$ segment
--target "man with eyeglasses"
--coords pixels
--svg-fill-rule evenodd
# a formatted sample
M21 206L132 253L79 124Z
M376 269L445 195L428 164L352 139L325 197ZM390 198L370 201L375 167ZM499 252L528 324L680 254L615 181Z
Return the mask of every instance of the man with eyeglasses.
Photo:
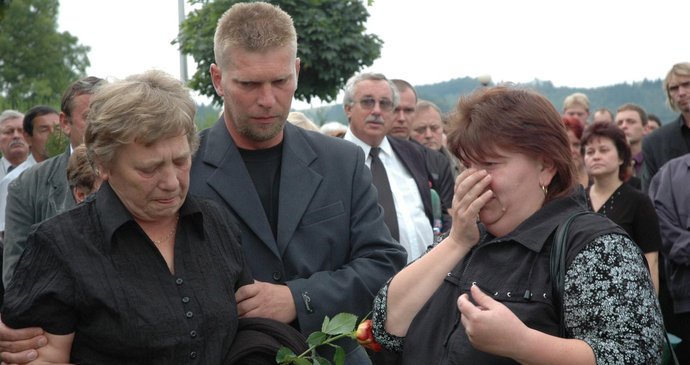
M344 91L344 109L349 121L349 127L344 139L352 142L361 147L365 155L365 163L371 168L374 184L377 188L380 204L384 210L384 220L392 234L408 252L408 262L420 257L433 240L434 234L432 229L433 221L430 186L435 188L426 164L426 148L416 143L387 136L395 117L394 110L400 101L397 87L382 74L364 73L349 78Z
M690 62L676 63L665 76L664 87L666 91L667 102L671 109L681 113L676 120L666 124L649 134L643 139L642 148L643 160L641 176L643 190L648 192L650 182L658 170L669 160L690 152Z

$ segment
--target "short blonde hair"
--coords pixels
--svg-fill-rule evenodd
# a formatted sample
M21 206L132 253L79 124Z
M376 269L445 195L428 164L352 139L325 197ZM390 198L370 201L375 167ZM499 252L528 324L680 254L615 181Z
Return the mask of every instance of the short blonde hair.
M180 81L161 71L156 70L130 76L123 80L116 81L100 86L91 99L88 123L85 133L85 142L90 160L109 168L115 159L118 151L122 146L136 142L148 146L162 139L182 135L186 135L191 151L195 152L198 146L198 138L194 121L196 107L187 88Z
M588 98L584 93L576 92L566 97L564 101L564 105L563 109L565 110L575 106L580 106L584 107L587 112L589 112L590 102Z
M303 112L290 112L287 118L288 122L292 123L292 124L304 129L319 132L319 127L304 114Z
M225 12L218 21L214 37L214 52L216 65L223 67L227 61L225 57L228 49L238 47L244 50L257 52L289 46L293 48L296 56L297 48L297 37L292 17L277 6L262 2L254 2L252 3L236 3Z

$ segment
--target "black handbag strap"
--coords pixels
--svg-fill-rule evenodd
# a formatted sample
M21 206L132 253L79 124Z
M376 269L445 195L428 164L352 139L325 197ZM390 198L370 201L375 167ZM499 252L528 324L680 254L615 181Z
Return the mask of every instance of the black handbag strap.
M559 337L563 338L567 338L566 331L563 299L565 276L565 272L567 271L566 258L567 249L566 244L570 226L577 217L587 214L596 214L588 211L580 211L572 215L562 224L557 228L552 245L550 260L550 272L552 283L552 291L553 303L559 316ZM664 327L664 335L666 346L670 354L672 364L679 365L678 360L672 347L667 333Z
M552 291L553 301L557 314L559 314L559 337L566 338L566 328L564 318L563 293L564 289L565 273L567 269L566 260L566 254L567 250L566 243L570 226L575 219L582 215L592 213L588 211L580 211L572 215L562 224L557 228L552 246L550 258L550 274L552 282Z

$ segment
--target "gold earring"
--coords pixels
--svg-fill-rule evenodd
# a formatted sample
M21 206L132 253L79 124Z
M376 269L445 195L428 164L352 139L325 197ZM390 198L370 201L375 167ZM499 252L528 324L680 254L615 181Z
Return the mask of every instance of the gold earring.
M540 185L541 188L545 196L548 194L548 188L546 186L542 185Z

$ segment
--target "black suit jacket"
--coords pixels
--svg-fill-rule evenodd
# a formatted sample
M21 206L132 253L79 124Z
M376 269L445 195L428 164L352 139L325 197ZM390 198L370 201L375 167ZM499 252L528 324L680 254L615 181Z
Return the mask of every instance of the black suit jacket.
M643 192L648 191L651 180L657 172L665 163L674 158L681 156L690 152L690 150L683 136L683 128L687 129L682 114L674 121L664 125L645 137L642 144L643 160L641 178Z
M201 144L193 160L191 171L190 193L208 197L227 207L238 218L244 254L256 280L274 283L283 283L290 288L295 303L300 330L306 335L320 329L325 316L331 317L340 312L349 312L362 318L372 310L373 298L386 281L406 264L406 253L404 248L394 241L384 223L370 171L366 166L361 148L340 139L301 129L289 123L285 123L281 165L277 240L275 239L255 188L237 148L221 118L214 126L200 133ZM350 341L349 350L357 346Z
M433 214L431 206L430 186L440 195L443 225L442 231L445 232L450 229L451 223L451 218L446 211L451 207L454 190L454 181L449 161L441 152L433 150L424 146L413 140L405 140L389 136L388 139L394 151L400 158L414 178L416 182L425 207L425 212L433 226Z

